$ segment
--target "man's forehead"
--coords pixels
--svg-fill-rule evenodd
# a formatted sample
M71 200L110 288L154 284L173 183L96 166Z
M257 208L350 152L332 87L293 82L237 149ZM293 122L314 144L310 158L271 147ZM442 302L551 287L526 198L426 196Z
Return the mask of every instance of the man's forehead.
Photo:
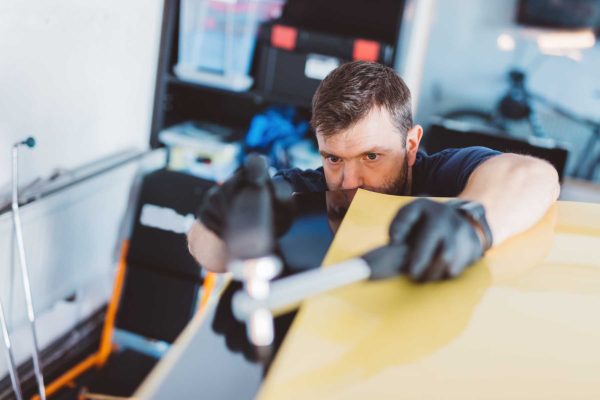
M376 140L382 136L386 136L390 134L401 134L393 122L389 113L384 107L373 107L364 117L345 128L330 135L322 135L317 129L317 137L323 141L330 141L336 139L340 136L344 136L344 141L359 140L366 140L370 137Z
M383 132L365 130L349 129L333 135L327 136L317 134L319 151L340 156L350 156L359 155L368 152L389 152L401 150L401 135L396 132L391 132L391 135L387 135Z
M345 140L342 135L335 135L338 137L333 140L335 136L329 138L325 141L319 143L319 150L322 155L334 155L342 157L352 157L361 155L368 152L383 153L388 153L397 150L392 146L388 144L384 144L379 141L367 141Z

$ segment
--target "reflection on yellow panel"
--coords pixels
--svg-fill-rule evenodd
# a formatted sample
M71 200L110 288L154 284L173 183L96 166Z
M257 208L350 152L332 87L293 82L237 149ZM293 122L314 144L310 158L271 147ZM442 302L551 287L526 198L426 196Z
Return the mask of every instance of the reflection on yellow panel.
M440 399L600 399L600 205L560 202L554 206L536 226L495 248L457 280L423 285L412 284L404 278L356 284L315 298L304 303L281 349L259 394L260 399L361 399L365 398ZM387 227L396 210L411 199L358 191L323 263L329 265L360 254L387 241Z

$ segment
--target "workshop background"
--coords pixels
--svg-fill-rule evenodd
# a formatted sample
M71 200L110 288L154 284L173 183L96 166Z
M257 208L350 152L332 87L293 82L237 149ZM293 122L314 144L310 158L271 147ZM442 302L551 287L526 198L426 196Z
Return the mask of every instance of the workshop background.
M320 161L308 126L310 94L302 93L303 80L295 87L287 85L298 68L289 68L300 58L306 81L313 84L341 61L353 56L352 40L347 54L313 54L331 47L345 49L348 37L363 39L362 55L393 65L406 80L414 95L415 120L427 129L434 125L457 131L484 132L557 151L558 163L566 155L563 178L575 200L600 202L600 45L592 28L562 29L536 27L518 12L527 0L460 0L351 1L357 15L386 19L378 31L359 23L364 32L347 32L350 22L330 23L325 32L318 31L324 21L306 13L310 25L296 30L299 57L287 55L290 32L267 21L282 14L297 24L305 11L297 1L272 0L259 11L265 23L258 38L243 31L238 44L251 59L228 59L222 37L203 42L182 29L200 29L179 14L185 7L197 14L202 2L159 0L22 1L2 0L0 8L0 293L19 366L31 358L31 339L12 232L11 201L11 145L33 135L37 146L20 151L20 180L23 228L41 348L45 348L102 310L110 296L121 240L127 236L136 177L167 162L171 168L208 179L224 180L236 167L240 152L255 148L271 156L274 166L317 167ZM583 19L600 29L599 1L575 1L587 10ZM524 92L519 79L523 79L536 118L518 117ZM0 358L0 396L10 390L5 359ZM215 56L216 62L194 59L194 45ZM513 104L502 115L498 105L512 93ZM217 9L216 13L234 12L236 18L246 18L241 10ZM191 66L204 62L207 73L197 74ZM214 77L229 68L235 79ZM511 88L509 71L517 71Z

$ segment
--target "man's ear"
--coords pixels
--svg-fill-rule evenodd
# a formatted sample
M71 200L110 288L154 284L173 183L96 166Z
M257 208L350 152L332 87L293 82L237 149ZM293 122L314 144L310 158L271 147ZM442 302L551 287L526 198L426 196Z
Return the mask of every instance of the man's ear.
M415 125L407 132L406 143L406 155L409 167L412 167L416 160L416 156L423 133L423 128L419 125Z

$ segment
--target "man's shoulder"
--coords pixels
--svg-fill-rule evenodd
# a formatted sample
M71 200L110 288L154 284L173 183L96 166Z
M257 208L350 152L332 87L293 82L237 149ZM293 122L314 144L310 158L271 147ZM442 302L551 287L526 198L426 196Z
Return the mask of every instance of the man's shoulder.
M274 178L277 179L283 179L290 183L295 192L319 192L326 191L327 189L323 168L321 166L320 168L303 170L296 168L286 169L278 171Z
M473 164L478 164L492 156L497 155L502 153L486 147L478 146L461 148L449 148L435 153L429 154L421 150L418 151L415 164L414 169L435 172L441 172L441 168L457 167L466 168L473 167Z
M450 148L442 150L438 152L429 154L425 150L420 150L417 152L416 163L426 164L429 162L444 162L461 160L467 158L489 157L494 155L501 154L500 152L483 146L469 146L471 147L457 148Z
M416 160L413 169L413 194L418 195L424 194L432 196L456 196L463 190L470 175L478 165L491 157L502 153L485 147L477 146L462 148L449 148L436 153L429 154L420 150L417 154Z

